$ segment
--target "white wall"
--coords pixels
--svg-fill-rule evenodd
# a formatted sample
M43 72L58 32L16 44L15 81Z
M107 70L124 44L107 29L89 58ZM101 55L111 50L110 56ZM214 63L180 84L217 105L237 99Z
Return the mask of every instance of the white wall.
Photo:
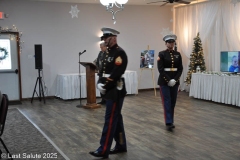
M37 71L35 68L35 62L34 58L29 58L29 55L34 55L34 44L42 44L43 54L43 67L44 79L49 91L47 96L54 96L56 89L56 80L57 74L66 73L78 73L78 53L86 49L88 51L81 56L81 61L88 61L92 62L96 57L99 52L99 47L100 37L102 33L100 29L103 27L111 27L120 31L118 38L118 44L125 50L128 55L129 61L127 69L140 72L139 68L140 64L140 51L146 49L149 44L151 49L155 50L155 64L159 51L165 49L165 45L162 39L161 31L165 28L172 30L172 14L171 7L147 6L140 6L126 5L124 11L116 13L117 22L114 26L111 14L105 10L103 6L99 4L84 4L66 3L44 2L38 2L23 0L0 0L0 11L9 14L9 18L0 21L0 27L10 27L14 24L19 30L23 32L21 39L25 43L22 45L21 62L22 92L22 98L27 98L32 96L33 91L37 76ZM149 88L153 88L151 72L145 70L142 75L140 89ZM77 5L80 11L77 18L73 18L69 12L71 7ZM155 65L155 82L157 87L158 70ZM81 67L83 72L85 72L84 67Z

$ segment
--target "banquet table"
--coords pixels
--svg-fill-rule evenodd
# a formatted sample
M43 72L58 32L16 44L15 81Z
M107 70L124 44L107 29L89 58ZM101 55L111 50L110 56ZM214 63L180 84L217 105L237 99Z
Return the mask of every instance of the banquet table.
M67 74L58 74L56 80L56 91L55 96L64 100L80 98L80 78L81 80L81 98L85 98L86 98L87 94L86 87L86 73L81 73L80 75L77 73L71 73ZM137 72L135 71L126 70L123 76L125 79L127 94L138 94L138 81ZM100 93L97 88L96 91L96 97L100 97ZM95 84L97 83L98 77L96 73L95 76Z
M220 75L216 74L193 73L192 76L191 84L190 89L189 96L193 96L192 97L206 100L210 100L216 102L228 104L235 105L240 107L240 76L238 75L231 75L231 76L224 74Z

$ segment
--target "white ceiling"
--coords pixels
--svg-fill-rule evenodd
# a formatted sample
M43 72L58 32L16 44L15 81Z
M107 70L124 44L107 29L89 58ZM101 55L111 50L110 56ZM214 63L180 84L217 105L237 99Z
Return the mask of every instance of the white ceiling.
M100 0L31 0L34 1L42 1L57 2L61 2L76 3L87 3L100 4ZM146 3L159 1L157 0L128 0L127 4L125 5L147 5ZM202 0L185 0L184 1L191 2L195 2L204 1ZM150 5L161 5L165 2L161 2L157 3L149 4ZM175 5L180 3L173 3ZM166 0L161 0L164 1Z

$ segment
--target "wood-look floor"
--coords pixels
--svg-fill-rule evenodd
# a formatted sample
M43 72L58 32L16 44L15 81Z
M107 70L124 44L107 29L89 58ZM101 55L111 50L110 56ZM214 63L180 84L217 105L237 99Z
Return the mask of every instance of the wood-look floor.
M133 95L128 95L125 99L122 113L123 115L128 148L128 152L122 154L110 155L109 159L116 160L240 160L240 108L224 104L190 98L186 92L179 92L175 112L175 123L176 127L172 133L165 129L162 104L159 95L156 98L153 91L141 91L137 96ZM79 100L73 100L65 101L58 99L47 99L45 104L35 99L31 105L30 101L23 101L22 105L15 105L9 107L17 107L33 122L72 160L86 160L97 159L88 154L89 151L93 151L99 147L99 142L104 121L105 107L92 110L75 107L80 103Z

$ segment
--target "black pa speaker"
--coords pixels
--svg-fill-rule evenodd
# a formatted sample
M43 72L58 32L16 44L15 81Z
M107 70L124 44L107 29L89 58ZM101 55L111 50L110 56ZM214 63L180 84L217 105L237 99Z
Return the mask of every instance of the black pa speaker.
M35 45L35 69L43 69L42 56L42 45Z

